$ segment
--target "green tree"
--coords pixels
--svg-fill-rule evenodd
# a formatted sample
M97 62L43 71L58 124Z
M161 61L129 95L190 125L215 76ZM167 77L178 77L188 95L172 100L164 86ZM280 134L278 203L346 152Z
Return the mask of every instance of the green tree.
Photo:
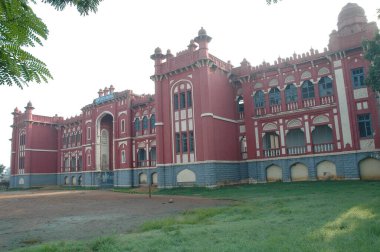
M42 81L47 82L52 76L45 63L26 51L27 47L33 47L37 44L43 46L42 41L47 39L48 35L48 31L47 27L39 17L35 14L30 6L31 3L35 4L36 0L0 0L0 85L16 85L21 88L31 82L41 83ZM82 15L87 15L91 12L96 12L98 4L103 0L42 0L43 3L50 4L58 10L62 10L68 5L76 6L78 12Z
M370 61L371 65L365 80L366 85L370 86L373 90L378 91L380 91L380 34L378 33L373 40L365 41L363 42L363 46L365 54L365 58L369 61Z
M0 164L0 174L2 174L2 173L6 167L4 166L6 165Z

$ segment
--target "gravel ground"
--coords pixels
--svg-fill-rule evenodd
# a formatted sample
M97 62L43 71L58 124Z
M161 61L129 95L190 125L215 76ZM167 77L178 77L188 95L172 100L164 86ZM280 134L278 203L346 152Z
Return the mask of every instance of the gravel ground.
M53 191L32 190L28 191L0 192L0 252L37 243L58 240L68 240L89 239L103 235L111 235L117 233L126 233L134 230L145 221L154 219L182 212L189 209L225 205L229 203L225 201L192 197L170 196L153 196L150 200L147 195L120 193L109 191L96 190L92 191ZM169 199L173 199L173 203L169 203Z

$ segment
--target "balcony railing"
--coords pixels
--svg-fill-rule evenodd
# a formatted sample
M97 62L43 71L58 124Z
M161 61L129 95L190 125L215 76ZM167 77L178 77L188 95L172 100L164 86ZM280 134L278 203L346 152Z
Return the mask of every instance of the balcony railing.
M269 108L271 108L271 113L277 113L281 112L282 108L281 110L281 105L273 105Z
M147 167L147 163L148 164L146 160L140 160L142 161L137 161L137 167Z
M315 144L313 145L313 149L315 153L328 152L334 151L334 144L332 143L323 143L321 144Z
M276 157L281 155L281 151L278 147L278 149L272 149L264 150L263 153L264 157Z
M290 102L286 104L288 112L289 111L298 109L298 103L296 102Z
M150 164L151 167L155 167L156 165L156 160L152 160L151 159Z
M260 108L256 108L255 111L255 115L257 116L261 116L266 114L266 111L264 107Z
M244 119L244 112L239 112L239 119L242 119L240 120Z
M311 99L304 99L303 102L303 107L314 107L316 103L315 104L315 99L313 98L309 98Z
M303 108L309 108L321 105L333 104L337 101L334 95L330 95L330 96L319 97L316 101L316 98L302 99L300 104L299 101L292 101L288 103L286 103L284 108L281 104L276 105L272 105L269 107L265 107L255 108L254 113L255 116L262 116L268 114L266 113L275 114L284 111L292 111L297 110Z
M334 96L332 94L331 96L327 96L323 97L320 98L320 102L322 105L326 104L330 104L335 102Z
M306 146L296 146L292 147L287 147L287 154L290 155L296 155L305 154L306 152Z

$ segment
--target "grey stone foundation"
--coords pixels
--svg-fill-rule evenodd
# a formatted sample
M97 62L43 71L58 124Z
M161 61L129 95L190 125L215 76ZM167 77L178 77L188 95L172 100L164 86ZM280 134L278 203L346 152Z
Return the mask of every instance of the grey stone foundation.
M324 161L332 162L336 167L336 175L337 179L354 180L360 179L360 175L359 162L367 158L373 158L380 159L380 152L354 152L352 153L308 156L302 157L291 157L279 159L258 160L254 160L238 162L217 162L159 166L156 168L145 168L118 170L106 173L102 172L77 172L57 174L16 175L10 177L10 186L14 188L28 188L36 186L57 185L63 185L74 186L73 179L76 181L75 186L94 187L100 187L104 186L115 187L135 187L147 185L153 182L153 174L158 173L157 183L159 188L169 188L183 186L195 186L214 187L220 185L240 183L263 183L267 182L266 176L267 168L274 164L282 169L282 182L291 182L291 168L294 164L301 163L307 167L308 171L308 180L312 181L317 180L317 168L318 164ZM195 180L190 183L177 182L177 175L186 169L195 176Z

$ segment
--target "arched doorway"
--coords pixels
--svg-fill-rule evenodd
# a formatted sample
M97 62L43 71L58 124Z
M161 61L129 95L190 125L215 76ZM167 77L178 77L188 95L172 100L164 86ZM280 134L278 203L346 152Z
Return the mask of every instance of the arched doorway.
M278 166L274 165L272 165L266 169L266 174L267 182L273 182L282 181L282 169Z
M337 179L336 166L333 162L328 161L321 161L317 166L317 178L318 180L322 180Z
M151 184L155 186L158 184L158 176L157 172L155 172L151 174Z
M98 117L97 121L96 148L96 170L104 172L113 171L113 133L114 132L113 127L113 116L109 113L104 113Z
M181 171L177 174L177 183L180 185L186 186L187 185L189 186L195 184L196 180L196 174L192 171L188 169L185 169Z
M293 165L292 165L290 169L291 177L291 181L307 181L308 179L308 170L307 166L301 163L297 163Z
M380 160L373 158L367 158L359 162L360 179L361 178L363 180L380 180Z
M142 185L146 185L147 183L147 174L145 173L140 173L139 176L139 184Z

